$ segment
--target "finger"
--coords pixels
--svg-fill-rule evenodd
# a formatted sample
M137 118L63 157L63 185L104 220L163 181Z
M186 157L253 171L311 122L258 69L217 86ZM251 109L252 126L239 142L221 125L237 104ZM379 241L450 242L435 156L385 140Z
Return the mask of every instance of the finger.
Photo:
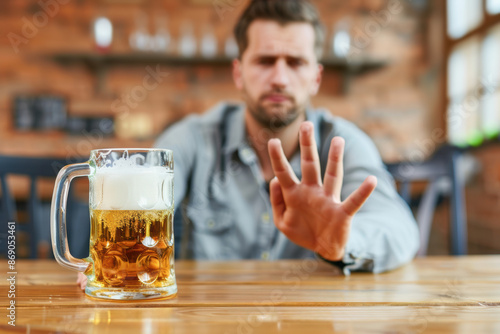
M361 208L364 203L368 198L375 188L377 184L377 180L375 176L368 176L364 181L361 186L357 189L342 203L342 207L348 215L352 216Z
M279 139L271 139L268 143L268 149L271 161L272 167L276 177L278 178L282 189L286 189L291 187L299 183L299 182L288 161L285 156Z
M278 228L283 220L283 216L286 209L286 207L282 191L281 186L277 178L272 178L270 185L270 199L272 207L273 219L275 224Z
M78 273L77 284L78 285L79 285L82 290L84 290L86 286L87 281L87 277L82 273Z
M324 179L324 188L326 196L332 196L340 202L340 197L343 179L343 158L345 143L344 139L341 137L334 137L331 141L326 169Z
M83 277L83 273L79 272L78 271L77 278L77 284L78 286L81 282Z
M321 175L319 158L318 151L316 143L314 136L314 127L312 123L308 121L301 123L300 130L300 138L299 138L301 158L302 182L306 184L314 184L321 185Z

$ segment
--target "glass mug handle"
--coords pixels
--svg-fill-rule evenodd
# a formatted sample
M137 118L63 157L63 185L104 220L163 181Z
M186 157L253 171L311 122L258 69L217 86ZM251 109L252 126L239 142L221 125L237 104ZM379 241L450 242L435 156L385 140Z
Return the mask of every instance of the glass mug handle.
M55 258L59 264L67 268L81 272L86 271L90 264L82 259L74 258L70 253L68 245L67 233L66 212L67 198L68 196L70 183L74 177L88 176L91 172L89 162L66 165L59 172L56 179L54 189L51 206L50 218L52 246Z

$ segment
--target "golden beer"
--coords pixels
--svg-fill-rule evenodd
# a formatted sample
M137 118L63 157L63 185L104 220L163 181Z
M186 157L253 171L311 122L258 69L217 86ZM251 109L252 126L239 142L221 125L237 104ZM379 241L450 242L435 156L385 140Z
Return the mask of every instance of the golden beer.
M125 288L142 287L160 288L175 284L173 262L174 249L172 228L173 224L173 210L91 210L90 257L94 264L89 269L93 271L91 280L93 287L112 288L127 287Z
M177 292L174 264L174 247L173 224L174 201L173 156L172 151L161 149L101 149L91 151L90 160L84 163L69 165L62 168L56 181L51 211L51 229L53 249L56 260L63 266L83 273L87 276L86 295L92 297L115 300L135 300L155 298L173 298ZM69 253L66 230L66 202L69 182L76 176L89 176L89 205L91 225L89 256L84 259L76 259Z

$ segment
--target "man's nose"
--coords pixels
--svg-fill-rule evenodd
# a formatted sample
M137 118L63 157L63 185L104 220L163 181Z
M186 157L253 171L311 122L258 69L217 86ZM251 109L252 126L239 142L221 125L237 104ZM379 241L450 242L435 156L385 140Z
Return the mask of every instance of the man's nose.
M273 70L271 76L271 83L273 86L286 87L289 83L289 78L288 69L286 61L285 61L281 59L277 61L276 61L273 67Z

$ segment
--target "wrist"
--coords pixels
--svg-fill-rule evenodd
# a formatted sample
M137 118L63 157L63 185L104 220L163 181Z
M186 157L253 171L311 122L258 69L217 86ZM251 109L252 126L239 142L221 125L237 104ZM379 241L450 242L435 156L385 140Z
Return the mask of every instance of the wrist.
M345 249L343 247L341 250L335 251L330 249L326 250L319 250L315 252L316 254L326 261L336 262L338 261L342 261L343 258L345 253Z
M320 254L317 252L315 252L316 256L322 260L323 261L333 265L342 269L346 266L346 263L341 258L338 260L330 260L324 257Z

